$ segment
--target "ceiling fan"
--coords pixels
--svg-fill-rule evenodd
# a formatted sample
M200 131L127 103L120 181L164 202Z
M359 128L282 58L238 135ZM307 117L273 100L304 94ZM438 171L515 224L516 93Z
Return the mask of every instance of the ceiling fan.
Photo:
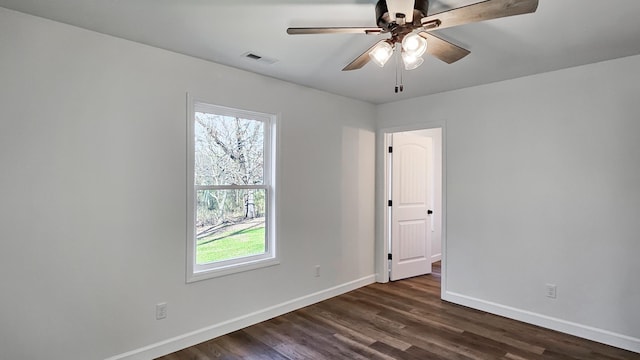
M341 70L346 71L360 69L371 60L382 68L392 55L398 43L405 70L413 70L422 64L423 60L422 56L425 52L449 64L458 61L471 52L431 33L432 31L486 20L535 12L538 6L538 0L488 0L434 14L428 15L429 0L379 0L375 7L377 27L318 27L288 28L287 33L291 35L314 34L354 33L367 35L390 34L389 38L380 40Z

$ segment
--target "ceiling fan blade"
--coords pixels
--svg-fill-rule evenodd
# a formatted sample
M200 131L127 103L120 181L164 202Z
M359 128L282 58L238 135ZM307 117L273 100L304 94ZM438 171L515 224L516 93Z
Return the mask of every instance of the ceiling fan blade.
M421 19L422 25L437 24L433 29L440 29L476 22L498 18L536 12L538 5L538 0L487 0L481 2L458 8L427 16Z
M427 40L427 53L449 64L457 61L467 56L470 52L469 50L465 49L429 33L423 31L418 34Z
M386 41L387 40L380 40L364 52L350 63L341 70L344 71L348 71L360 69L370 61L369 52L373 50L379 43Z
M382 29L377 27L314 27L316 28L310 27L306 28L288 28L286 33L292 35L315 34L335 34L340 33L363 34L378 34L382 32Z

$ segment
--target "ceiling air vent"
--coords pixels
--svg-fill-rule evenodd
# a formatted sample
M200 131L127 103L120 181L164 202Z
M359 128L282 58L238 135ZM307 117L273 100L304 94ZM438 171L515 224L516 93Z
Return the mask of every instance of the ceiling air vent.
M276 59L265 57L257 54L253 52L247 52L242 55L243 58L247 59L261 63L270 65L275 63L279 60Z

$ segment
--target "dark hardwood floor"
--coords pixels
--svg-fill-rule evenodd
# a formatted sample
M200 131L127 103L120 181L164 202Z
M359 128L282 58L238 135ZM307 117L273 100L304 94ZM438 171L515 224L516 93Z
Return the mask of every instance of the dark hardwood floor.
M513 360L530 359L640 359L640 354L623 350L449 303L440 300L440 266L436 263L433 274L385 284L374 284L194 346L160 358L164 360L251 359L418 359L509 359Z

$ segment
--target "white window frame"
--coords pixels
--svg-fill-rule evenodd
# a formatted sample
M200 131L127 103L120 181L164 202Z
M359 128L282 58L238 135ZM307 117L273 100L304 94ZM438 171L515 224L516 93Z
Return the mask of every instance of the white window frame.
M207 101L200 100L187 94L188 111L187 124L187 259L187 267L186 282L191 282L233 274L279 264L276 248L275 223L275 173L276 115L236 109L212 104ZM257 189L265 190L265 242L266 252L262 254L202 264L196 264L196 233L195 228L196 210L196 195L198 190L220 190ZM218 115L239 117L245 119L261 121L265 124L264 129L264 184L255 186L235 185L213 186L206 186L196 185L194 177L195 155L195 112L204 112Z

